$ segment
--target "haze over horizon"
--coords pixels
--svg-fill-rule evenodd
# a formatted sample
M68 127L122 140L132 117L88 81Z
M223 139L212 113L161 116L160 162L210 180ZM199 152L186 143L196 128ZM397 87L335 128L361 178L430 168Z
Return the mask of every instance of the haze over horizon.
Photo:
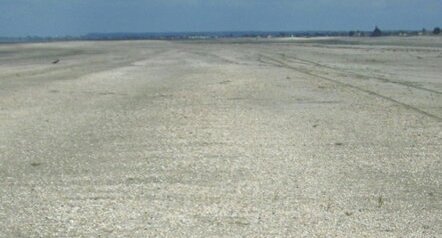
M134 0L130 1L116 0L0 0L0 36L17 37L31 35L45 36L82 35L93 32L161 32L238 31L301 31L310 30L314 31L325 30L371 30L376 24L383 29L397 29L406 30L426 28L431 29L442 24L442 2L438 0L374 0L370 1L354 0L319 0L315 1L301 0L243 0L239 1L229 0Z

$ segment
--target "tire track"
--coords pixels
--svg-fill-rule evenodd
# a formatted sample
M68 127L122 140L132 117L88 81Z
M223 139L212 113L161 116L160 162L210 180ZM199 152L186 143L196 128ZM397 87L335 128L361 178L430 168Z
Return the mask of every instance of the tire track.
M422 87L409 84L405 83L406 82L395 81L382 77L371 76L369 77L365 75L349 71L350 70L341 69L316 62L299 58L297 57L284 55L284 57L286 57L289 59L293 59L297 61L315 66L329 69L335 71L336 74L342 75L344 74L337 72L340 71L345 71L345 72L354 76L366 79L375 79L384 83L388 83L395 84L420 90L421 90L432 93L442 95L442 92L435 90Z
M262 63L269 64L274 66L281 67L294 70L301 73L330 82L346 87L354 89L365 93L391 102L399 105L409 110L411 110L441 122L442 118L436 115L429 113L411 105L404 103L392 98L358 86L348 83L343 82L335 79L316 74L306 70L292 66L283 61L267 55L259 54L259 61Z

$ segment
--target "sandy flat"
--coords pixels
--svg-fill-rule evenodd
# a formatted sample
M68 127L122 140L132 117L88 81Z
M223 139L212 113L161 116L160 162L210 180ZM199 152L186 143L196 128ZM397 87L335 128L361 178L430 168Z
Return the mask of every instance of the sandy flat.
M75 42L0 45L0 237L334 237L439 237L442 232L442 38L432 37L409 38L290 40L151 41Z

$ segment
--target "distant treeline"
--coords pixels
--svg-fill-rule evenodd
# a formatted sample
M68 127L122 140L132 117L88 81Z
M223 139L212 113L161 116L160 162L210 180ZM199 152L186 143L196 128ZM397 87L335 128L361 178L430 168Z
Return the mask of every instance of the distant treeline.
M82 36L71 36L49 37L32 36L22 37L0 37L0 43L32 42L70 41L95 40L93 41L120 40L174 40L197 39L239 38L271 38L294 37L322 37L329 36L334 37L343 36L358 37L381 36L406 36L429 35L435 35L440 34L440 28L436 28L432 31L428 31L424 29L418 31L407 30L403 31L399 30L391 31L381 31L378 27L373 31L247 31L225 32L176 32L154 33L92 33Z

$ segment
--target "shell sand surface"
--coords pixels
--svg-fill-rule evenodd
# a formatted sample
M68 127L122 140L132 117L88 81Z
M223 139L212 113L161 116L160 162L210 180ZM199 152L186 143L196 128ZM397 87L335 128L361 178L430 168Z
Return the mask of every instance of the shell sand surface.
M251 40L177 41L65 42L60 43L0 45L0 237L233 237L436 237L442 234L442 171L441 155L442 123L442 38L432 37L393 38L347 38Z

